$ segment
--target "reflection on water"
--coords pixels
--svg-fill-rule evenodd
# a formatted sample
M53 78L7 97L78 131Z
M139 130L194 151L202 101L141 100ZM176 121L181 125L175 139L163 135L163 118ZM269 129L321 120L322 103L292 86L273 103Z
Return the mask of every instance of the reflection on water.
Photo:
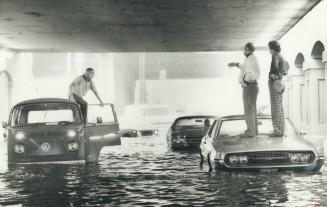
M71 206L120 205L124 206L128 204L143 206L239 206L312 206L316 203L327 206L327 171L325 166L320 173L293 173L289 172L279 173L274 172L268 173L239 173L217 172L208 173L208 168L206 164L201 167L199 161L199 156L197 152L168 152L164 138L124 138L121 146L104 148L98 164L36 165L21 165L8 167L4 143L1 143L0 157L1 161L0 170L0 205L9 205L22 204L26 206Z

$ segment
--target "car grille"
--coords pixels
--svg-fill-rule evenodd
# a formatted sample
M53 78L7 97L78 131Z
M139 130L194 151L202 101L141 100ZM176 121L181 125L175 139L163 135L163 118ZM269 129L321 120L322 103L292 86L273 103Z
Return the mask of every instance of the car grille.
M289 155L291 153L309 153L310 155L310 159L309 163L311 163L314 159L314 153L311 151L265 151L263 152L255 152L235 153L228 153L225 157L225 163L231 166L233 166L229 161L229 157L235 155L237 156L242 155L247 155L249 158L248 163L245 165L251 167L268 166L292 165L297 164L290 161ZM235 164L234 165L238 166L241 164ZM304 164L306 163L302 163L300 164Z

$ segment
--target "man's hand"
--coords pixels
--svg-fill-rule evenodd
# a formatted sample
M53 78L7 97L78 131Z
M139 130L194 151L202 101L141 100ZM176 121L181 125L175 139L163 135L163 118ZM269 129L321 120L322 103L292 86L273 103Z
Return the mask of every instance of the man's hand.
M100 101L100 106L103 107L104 107L104 105L103 101Z
M248 85L246 83L242 82L241 84L242 88L246 87Z
M239 63L236 62L232 62L228 64L228 67L239 67Z

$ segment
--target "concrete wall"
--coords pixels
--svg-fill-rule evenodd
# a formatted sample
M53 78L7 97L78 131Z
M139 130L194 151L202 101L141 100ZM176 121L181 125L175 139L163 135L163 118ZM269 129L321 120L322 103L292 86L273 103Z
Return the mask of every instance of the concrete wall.
M0 121L6 121L8 118L9 111L11 107L17 103L26 99L32 98L36 96L37 92L36 87L34 80L34 76L32 70L33 55L29 53L17 53L10 51L0 52L0 116ZM1 126L0 131L0 138L3 131Z
M240 114L243 113L242 93L242 89L238 81L239 69L235 68L228 68L228 63L232 61L243 62L245 57L243 56L241 51L237 52L220 52L198 53L180 54L173 56L173 54L162 54L164 61L160 62L162 66L169 62L166 67L161 68L166 69L168 79L161 80L155 79L145 81L146 101L150 103L166 104L178 110L184 109L190 113L198 113L222 115ZM261 76L259 82L258 108L266 113L270 113L270 104L268 86L268 75L271 58L268 51L256 51L256 55L258 59L261 70ZM179 67L185 72L184 78L178 73L178 69L173 62L178 62ZM135 91L135 97L140 96L140 85L137 81ZM206 60L211 64L202 64ZM150 62L145 69L149 69ZM175 67L175 72L170 69ZM188 69L192 72L187 73Z
M327 61L325 48L327 47L327 17L327 1L323 1L310 12L293 28L280 40L282 48L282 53L289 62L291 67L289 72L288 81L288 98L290 102L287 106L290 118L294 121L297 126L306 130L309 134L320 135L327 135L327 123L326 119L327 115L327 102L326 65Z

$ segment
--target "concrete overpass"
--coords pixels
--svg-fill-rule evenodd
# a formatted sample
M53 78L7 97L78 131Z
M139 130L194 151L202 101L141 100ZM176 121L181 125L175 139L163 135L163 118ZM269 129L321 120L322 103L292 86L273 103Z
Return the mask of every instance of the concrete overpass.
M211 0L97 0L0 0L0 45L7 48L17 51L48 52L172 52L224 51L241 50L244 42L251 41L256 42L257 46L265 47L268 40L280 38L289 30L308 12L321 0L319 0Z

